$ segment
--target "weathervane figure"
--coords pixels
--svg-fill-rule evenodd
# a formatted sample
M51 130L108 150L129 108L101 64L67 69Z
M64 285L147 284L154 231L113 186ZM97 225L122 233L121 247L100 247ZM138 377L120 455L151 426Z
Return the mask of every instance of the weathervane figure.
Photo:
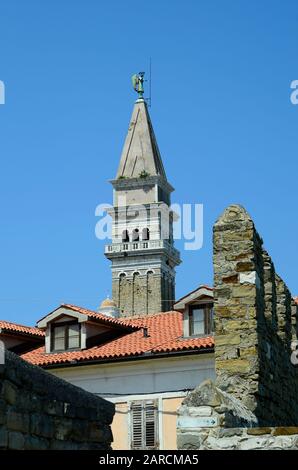
M134 90L138 93L139 97L139 99L143 99L144 89L143 82L144 84L144 78L145 72L139 72L138 74L134 74L132 77L132 82Z

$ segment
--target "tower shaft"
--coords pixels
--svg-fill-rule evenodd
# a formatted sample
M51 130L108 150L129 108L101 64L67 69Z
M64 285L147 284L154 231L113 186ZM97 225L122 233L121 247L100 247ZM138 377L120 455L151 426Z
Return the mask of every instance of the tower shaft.
M175 268L180 262L180 253L174 248L173 237L173 214L170 208L172 186L168 183L146 104L143 99L138 99L134 107L117 174L116 179L111 181L114 195L113 208L110 212L112 219L112 243L105 246L105 255L112 263L112 296L120 310L120 316L139 316L171 310L175 299Z

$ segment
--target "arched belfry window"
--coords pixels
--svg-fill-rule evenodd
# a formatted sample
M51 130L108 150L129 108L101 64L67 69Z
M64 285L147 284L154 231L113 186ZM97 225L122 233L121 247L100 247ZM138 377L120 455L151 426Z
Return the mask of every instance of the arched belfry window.
M134 242L139 241L139 231L138 229L134 229L132 233L132 241Z
M149 240L149 236L150 236L149 230L148 228L144 228L142 231L142 239L143 241L147 241Z
M122 242L129 242L129 234L128 230L123 230L122 235Z

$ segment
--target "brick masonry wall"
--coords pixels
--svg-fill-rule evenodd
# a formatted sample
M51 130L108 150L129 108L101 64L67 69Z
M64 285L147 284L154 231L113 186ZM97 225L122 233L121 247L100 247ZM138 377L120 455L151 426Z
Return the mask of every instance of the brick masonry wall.
M24 361L13 353L6 351L6 358L5 365L0 365L0 449L36 449L41 450L46 449L55 450L98 449L109 450L112 440L112 434L110 428L114 413L114 405L64 381Z
M214 227L214 258L215 344L217 386L242 401L245 406L254 413L260 426L298 426L298 369L291 362L291 342L297 338L297 308L292 300L292 296L283 280L276 274L273 262L263 247L263 242L256 230L253 221L243 207L234 205L227 208Z

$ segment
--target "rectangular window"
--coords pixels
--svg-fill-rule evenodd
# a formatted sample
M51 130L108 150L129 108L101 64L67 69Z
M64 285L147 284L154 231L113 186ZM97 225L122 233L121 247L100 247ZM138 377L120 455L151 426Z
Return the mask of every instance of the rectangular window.
M72 324L74 325L69 325L68 330L68 349L70 349L79 348L80 344L80 331L79 324Z
M76 322L66 322L52 325L51 332L51 351L62 351L80 348L80 325Z
M189 318L189 332L190 336L210 334L213 332L213 304L198 305L190 307Z
M158 449L158 416L157 401L153 400L148 400L144 401L135 401L131 403L130 412L131 410L131 450L141 449L145 450L154 449Z
M53 334L54 345L53 349L56 350L63 350L65 347L65 327L63 326L56 326L54 329L54 336Z

